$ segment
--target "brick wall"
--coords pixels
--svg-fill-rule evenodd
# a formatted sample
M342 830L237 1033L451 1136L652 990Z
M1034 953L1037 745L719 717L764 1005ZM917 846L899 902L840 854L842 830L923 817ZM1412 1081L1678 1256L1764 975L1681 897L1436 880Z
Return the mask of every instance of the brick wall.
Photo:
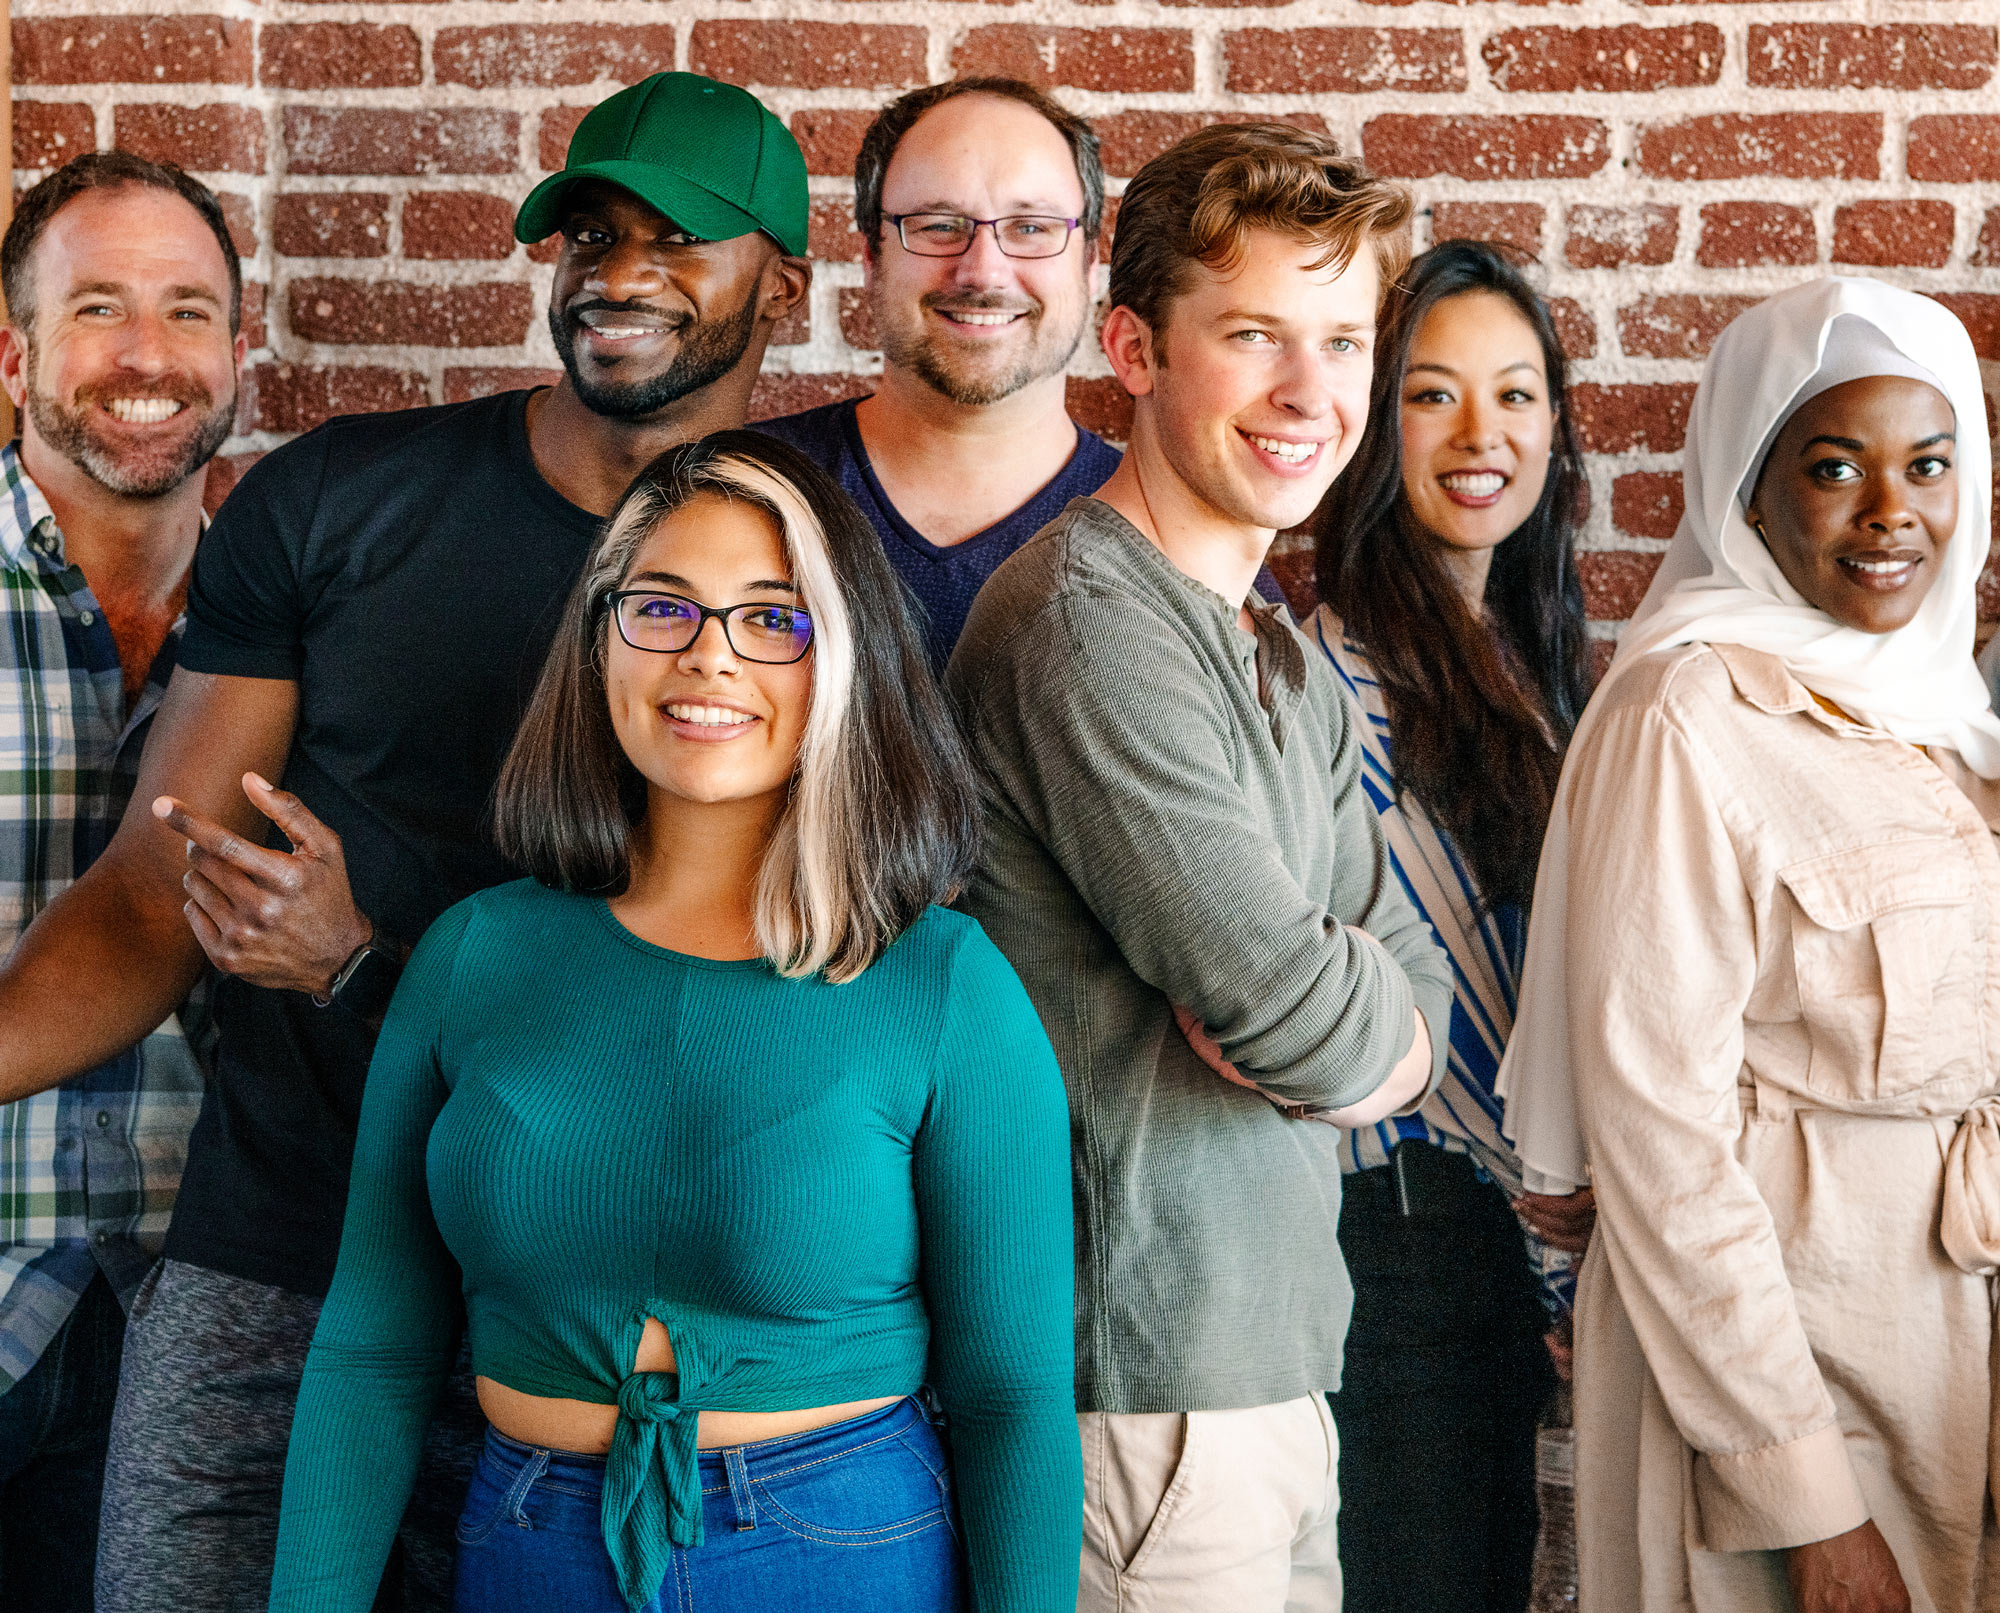
M1007 71L1047 85L1097 122L1114 185L1183 131L1220 116L1260 113L1324 127L1418 193L1421 242L1450 233L1507 238L1538 256L1576 363L1575 407L1591 454L1586 579L1601 635L1630 612L1679 513L1678 456L1699 361L1722 324L1758 296L1834 268L1870 273L1940 296L1965 320L2000 391L2000 43L1993 0L1522 0L495 0L184 0L14 0L16 184L83 149L114 144L184 163L224 193L247 260L254 376L231 454L240 460L335 412L454 400L547 374L554 360L542 322L550 252L512 243L512 205L561 155L580 112L614 87L664 67L692 68L754 87L793 127L813 172L816 275L810 312L771 349L759 407L771 413L861 390L874 368L848 201L853 150L871 109L893 91L964 71ZM1117 436L1122 400L1093 348L1075 362L1072 401L1085 421Z

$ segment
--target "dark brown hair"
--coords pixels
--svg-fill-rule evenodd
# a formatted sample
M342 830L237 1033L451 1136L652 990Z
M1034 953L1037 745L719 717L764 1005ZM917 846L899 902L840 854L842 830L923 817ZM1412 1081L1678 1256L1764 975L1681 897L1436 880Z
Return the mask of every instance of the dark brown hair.
M174 194L187 202L210 228L221 250L230 283L229 328L234 335L241 326L242 278L240 260L219 201L207 187L175 165L153 161L116 149L80 155L43 178L22 197L0 243L0 291L4 291L9 320L21 330L32 335L35 295L32 263L35 248L54 215L77 197L94 190L137 184Z
M1411 200L1405 189L1369 174L1359 162L1342 156L1332 138L1278 123L1244 122L1212 125L1187 136L1145 165L1129 183L1120 202L1110 262L1109 306L1126 306L1156 332L1171 302L1188 289L1197 264L1226 275L1240 262L1247 230L1263 229L1324 247L1314 269L1346 264L1365 241L1373 248L1385 291L1407 263Z
M1529 900L1565 745L1590 690L1585 614L1572 544L1586 482L1567 399L1564 352L1546 306L1501 250L1487 243L1454 239L1423 253L1389 299L1376 360L1368 430L1353 462L1333 487L1315 519L1318 592L1371 659L1388 710L1395 781L1454 839L1489 904ZM1409 505L1404 486L1400 410L1409 353L1426 314L1443 300L1475 292L1502 296L1522 314L1536 334L1556 416L1546 483L1533 513L1493 551L1485 597L1490 624L1474 614Z
M780 530L813 631L811 702L787 804L767 848L754 902L758 940L780 972L846 981L859 974L933 903L949 899L973 863L980 821L972 768L931 672L901 585L872 527L836 481L791 446L748 430L731 430L673 448L646 468L623 497L566 605L555 642L497 785L496 836L501 852L546 886L616 895L630 881L629 836L644 814L648 789L617 739L610 715L604 661L611 625L607 602L660 522L704 492L750 504L769 514Z
M1093 249L1101 227L1104 204L1104 178L1097 137L1089 123L1037 88L1022 81L1002 76L976 76L923 87L897 98L881 109L863 136L855 171L855 212L857 228L871 257L879 251L883 218L881 192L886 171L901 140L924 114L948 101L970 94L983 94L1014 100L1040 114L1064 137L1074 161L1084 197L1080 226L1088 251Z

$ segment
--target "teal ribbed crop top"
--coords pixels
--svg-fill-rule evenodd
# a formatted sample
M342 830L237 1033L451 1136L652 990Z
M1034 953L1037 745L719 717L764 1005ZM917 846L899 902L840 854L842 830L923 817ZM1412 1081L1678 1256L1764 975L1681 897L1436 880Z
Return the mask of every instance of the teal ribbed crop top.
M440 918L409 962L368 1075L337 1273L313 1341L291 1440L271 1609L367 1612L410 1490L429 1413L454 1351L461 1287L475 1371L522 1392L619 1406L603 1498L604 1537L628 1601L640 1607L663 1579L672 1547L699 1543L701 1509L693 1446L698 1410L778 1411L905 1394L928 1381L944 1406L977 1607L990 1613L1068 1613L1075 1606L1082 1477L1073 1410L1072 1252L1067 1107L1054 1058L1025 991L973 920L933 908L856 981L785 980L765 963L704 961L647 944L620 926L603 901L519 883L483 892ZM665 1324L679 1375L631 1371L646 1318Z

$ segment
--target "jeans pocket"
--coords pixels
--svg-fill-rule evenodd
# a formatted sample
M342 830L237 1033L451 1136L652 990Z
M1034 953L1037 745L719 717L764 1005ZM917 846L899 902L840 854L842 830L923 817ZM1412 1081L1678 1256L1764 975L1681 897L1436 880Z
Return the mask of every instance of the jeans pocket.
M833 1454L751 1481L761 1510L780 1527L801 1538L829 1545L870 1545L898 1540L950 1524L947 1464L933 1432L922 1424L904 1435L890 1434L857 1448Z
M527 1452L525 1459L512 1463L496 1459L490 1445L481 1455L454 1535L461 1546L474 1546L487 1539L504 1520L526 1529L534 1528L523 1507L548 1467L551 1453L543 1448Z
M460 1546L474 1546L488 1538L501 1519L507 1507L508 1496L505 1487L492 1481L487 1471L487 1464L483 1459L468 1492L454 1532L456 1540Z

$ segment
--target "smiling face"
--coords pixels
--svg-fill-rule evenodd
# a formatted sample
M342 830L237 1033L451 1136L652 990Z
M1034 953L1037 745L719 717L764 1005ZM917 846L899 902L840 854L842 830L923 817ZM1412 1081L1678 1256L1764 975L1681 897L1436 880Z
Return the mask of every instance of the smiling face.
M1490 551L1529 520L1546 486L1555 419L1541 344L1532 325L1509 298L1493 292L1475 291L1444 298L1423 316L1411 344L1400 401L1403 488L1410 507L1421 527L1447 548L1463 552Z
M627 757L648 782L652 799L711 804L752 801L768 808L782 799L794 773L808 714L814 651L785 666L743 659L729 647L721 622L709 618L689 647L676 653L634 649L611 622L605 623L605 678L613 727ZM620 589L659 589L719 608L751 602L800 606L778 523L757 505L703 492L662 520L638 550Z
M577 394L594 413L619 418L647 417L762 357L751 351L762 301L777 294L770 274L782 255L776 243L757 232L722 241L702 241L629 192L594 179L578 185L565 197L561 256L555 271L549 314L550 335Z
M1748 512L1783 575L1807 601L1843 625L1876 634L1893 631L1909 623L1934 584L1957 519L1959 493L1954 452L1955 413L1937 389L1913 378L1878 376L1843 383L1810 400L1785 422L1762 469Z
M84 192L52 217L32 256L33 317L18 346L19 369L8 363L8 394L26 411L26 433L111 493L136 500L163 497L201 470L232 430L244 340L229 329L231 283L221 247L205 220L181 197L149 186L127 184Z
M1074 159L1061 133L1034 109L1006 98L974 93L951 99L925 113L900 140L884 174L882 239L864 265L868 299L887 364L910 372L956 404L991 405L1039 379L1061 374L1080 341L1089 312L1089 244L1078 226L1059 257L1020 260L1001 253L990 229L979 229L966 253L954 258L928 257L905 250L889 217L930 211L989 219L1021 215L1079 218L1085 205Z
M1358 445L1367 420L1379 282L1375 256L1365 241L1345 267L1312 268L1322 247L1255 228L1246 232L1241 264L1226 277L1197 264L1192 285L1168 305L1164 330L1151 333L1150 354L1132 366L1120 362L1124 324L1137 318L1121 308L1106 326L1106 345L1128 391L1135 393L1164 463L1219 519L1250 528L1278 531L1305 522Z

